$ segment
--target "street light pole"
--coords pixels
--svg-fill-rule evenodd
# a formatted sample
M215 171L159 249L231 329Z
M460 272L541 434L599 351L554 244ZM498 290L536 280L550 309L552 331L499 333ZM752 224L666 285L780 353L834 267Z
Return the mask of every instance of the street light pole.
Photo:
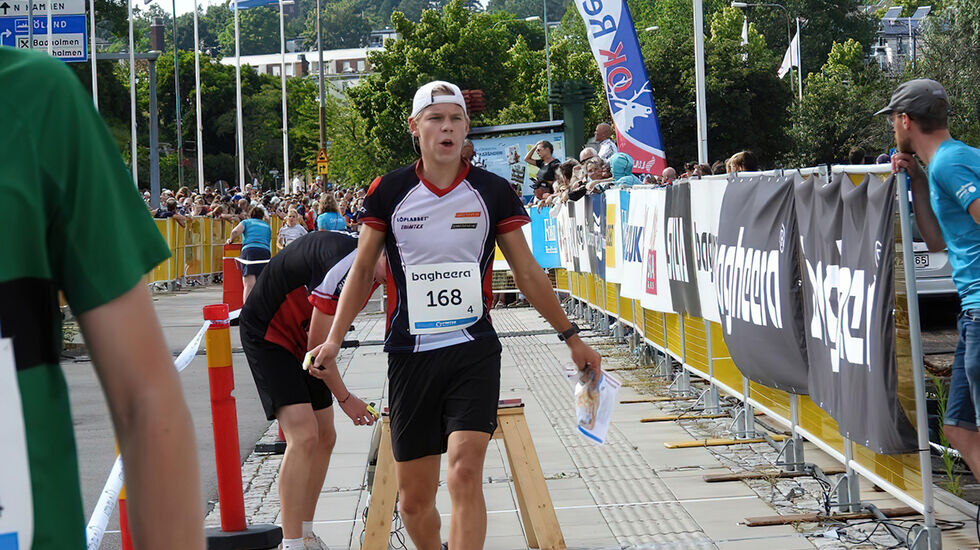
M547 88L547 92L549 99L551 94L551 80L550 59L549 34L547 8L547 0L542 0L543 8L543 18L545 42L546 64ZM553 106L548 99L549 121L553 121Z
M703 9L702 0L693 0L694 16L695 51L696 105L697 138L698 162L702 164L708 163L706 106L705 79L705 63L703 17Z
M325 111L324 113L325 100L323 54L321 24L321 0L317 0L316 7L316 27L318 55L319 85L319 140L320 150L325 149Z
M287 100L286 75L285 46L284 10L285 4L284 0L279 0L280 16L280 35L281 48L280 67L281 79L282 101L282 125L283 147L283 179L288 185L289 179L289 156L288 133ZM288 193L288 189L284 189L284 194Z
M183 159L182 142L181 119L181 101L179 79L179 54L177 28L176 0L172 0L173 14L174 65L175 98L176 112L176 124L177 142L178 164L178 187L183 187Z
M750 3L734 1L731 2L731 6L736 8L743 9L753 6L763 6L779 8L783 11L786 18L787 34L787 39L788 49L792 48L791 22L791 18L787 8L781 4L769 3ZM791 77L790 84L792 93L794 86L793 79ZM799 95L802 102L802 94ZM799 58L799 48L797 53Z

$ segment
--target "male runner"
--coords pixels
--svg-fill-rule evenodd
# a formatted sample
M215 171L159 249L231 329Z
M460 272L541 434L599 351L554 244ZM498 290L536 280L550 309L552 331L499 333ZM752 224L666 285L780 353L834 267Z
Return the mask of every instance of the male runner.
M893 128L899 152L892 157L893 171L906 170L913 198L917 226L930 251L947 250L961 304L958 325L959 338L954 360L943 429L952 445L959 451L975 476L980 475L980 435L977 430L980 419L980 281L980 151L952 138L947 125L949 106L946 92L938 82L926 78L904 82L895 91L888 106L875 114L886 114ZM928 165L928 172L924 173L917 159Z
M448 548L460 550L483 548L486 532L486 511L482 488L482 471L488 442L495 429L499 392L501 347L489 318L494 243L498 243L508 261L520 290L553 327L561 332L579 369L592 368L598 381L601 357L577 336L578 327L568 321L543 270L536 263L519 228L530 221L523 206L504 179L460 160L461 148L469 127L464 99L457 85L438 81L424 85L416 92L408 126L421 151L421 160L374 181L362 207L364 225L359 241L359 252L338 305L336 321L313 363L326 369L310 371L326 380L337 376L336 357L345 331L370 290L372 266L384 247L389 258L388 325L385 348L389 355L389 379L392 440L399 490L400 512L410 536L419 550L440 549L440 518L435 506L441 454L448 451L448 486L453 504Z
M287 441L287 449L280 468L279 485L284 550L313 549L325 548L313 533L311 523L336 438L331 392L355 425L373 424L374 416L367 411L365 403L348 390L339 376L317 379L304 372L302 363L308 349L324 340L331 326L339 294L357 254L357 239L345 233L333 232L313 232L297 239L271 259L242 308L239 334L268 420L278 419ZM370 289L372 276L376 287L385 280L386 265L383 257L376 257L368 277Z

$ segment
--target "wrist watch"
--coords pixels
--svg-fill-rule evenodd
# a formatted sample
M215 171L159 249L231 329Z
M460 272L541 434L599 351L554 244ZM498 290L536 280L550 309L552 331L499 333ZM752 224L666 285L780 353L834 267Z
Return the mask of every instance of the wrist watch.
M572 322L570 328L558 334L559 340L563 342L580 332L580 328L576 323Z

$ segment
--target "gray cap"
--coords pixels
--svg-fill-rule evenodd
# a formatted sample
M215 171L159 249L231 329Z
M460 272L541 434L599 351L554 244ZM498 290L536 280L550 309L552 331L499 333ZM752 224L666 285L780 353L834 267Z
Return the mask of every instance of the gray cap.
M932 79L915 79L903 83L895 90L887 107L879 111L874 115L887 114L894 112L925 116L933 118L945 118L948 113L948 97L942 85Z

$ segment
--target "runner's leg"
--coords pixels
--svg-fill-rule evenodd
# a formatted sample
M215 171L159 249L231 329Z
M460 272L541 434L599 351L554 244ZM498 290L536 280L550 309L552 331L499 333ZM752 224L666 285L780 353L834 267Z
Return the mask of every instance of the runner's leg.
M302 522L311 520L313 515L309 495L315 456L319 443L317 419L309 403L282 406L277 411L277 417L287 442L286 451L280 467L279 480L279 490L283 536L287 539L302 538Z
M431 455L416 459L395 463L399 492L399 511L410 537L419 550L439 550L441 543L440 533L441 521L435 505L436 494L438 487L441 455Z
M257 277L254 275L243 275L243 304L247 298L252 289L255 284Z
M322 488L329 463L336 440L336 433L334 423L334 411L332 407L314 411L317 426L318 436L316 450L313 457L307 496L308 502L309 517L304 517L302 521L312 521L317 502Z
M482 484L482 475L486 452L491 434L475 431L456 431L449 434L448 449L448 457L449 465L447 483L452 503L449 542L449 548L483 548L486 535L487 516Z

